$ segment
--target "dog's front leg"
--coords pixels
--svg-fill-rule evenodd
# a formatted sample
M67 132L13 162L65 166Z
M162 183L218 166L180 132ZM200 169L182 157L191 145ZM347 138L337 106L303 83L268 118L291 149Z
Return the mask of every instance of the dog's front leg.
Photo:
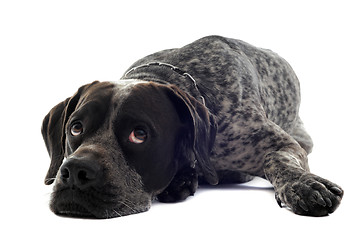
M188 196L193 196L196 191L198 187L198 175L195 168L187 167L185 167L179 171L174 178L168 187L161 193L157 195L157 198L160 202L171 203L177 202L185 200Z
M265 156L264 171L266 178L271 182L274 187L277 201L281 207L282 203L291 208L294 213L302 215L317 216L324 216L335 211L339 205L344 191L337 185L310 172L307 163L307 159L306 152L299 146L295 144L270 153Z

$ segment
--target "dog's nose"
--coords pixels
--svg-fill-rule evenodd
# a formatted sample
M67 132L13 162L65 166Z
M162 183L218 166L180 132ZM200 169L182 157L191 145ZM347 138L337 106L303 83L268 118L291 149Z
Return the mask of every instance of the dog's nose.
M66 160L63 164L60 169L60 178L63 183L67 185L73 189L79 188L79 189L83 190L90 187L94 187L98 186L101 181L102 175L102 168L98 162L92 159L80 158L73 157Z

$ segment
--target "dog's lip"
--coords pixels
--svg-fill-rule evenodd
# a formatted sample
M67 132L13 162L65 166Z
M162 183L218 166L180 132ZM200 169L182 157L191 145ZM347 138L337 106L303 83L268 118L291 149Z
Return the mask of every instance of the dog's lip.
M83 205L72 202L70 203L64 203L60 204L57 206L57 210L54 212L58 215L66 216L68 217L72 217L91 218L95 218L97 217L93 214L83 206Z
M118 203L122 201L119 200L115 201L105 201L97 196L97 198L91 195L84 199L84 195L88 194L83 192L79 189L73 189L66 187L53 192L53 197L52 202L50 205L51 210L57 215L64 217L76 218L95 219L100 219L117 217L137 213L137 211L127 213L122 211L123 206L119 206Z
M64 188L57 188L52 194L52 200L50 206L51 209L55 214L67 217L84 218L99 218L96 215L96 211L93 211L93 205L99 205L99 204L93 195L88 195L88 193L82 191L79 189L66 187Z
M142 209L138 209L138 211L128 212L122 212L120 208L108 209L104 211L98 211L100 212L95 211L91 212L88 210L82 205L75 203L63 203L58 205L54 211L55 214L64 217L76 218L91 219L106 219L125 216L142 212L146 211L150 208L149 207L145 207Z
M89 213L74 211L70 211L62 210L64 211L60 211L57 213L55 214L67 217L82 218L95 218L97 217Z
M91 219L102 219L119 217L147 211L150 207L151 199L145 204L137 205L133 205L127 201L124 194L111 192L97 192L100 190L92 190L84 191L80 189L67 187L60 185L55 185L50 204L50 208L55 214L63 217L67 217Z

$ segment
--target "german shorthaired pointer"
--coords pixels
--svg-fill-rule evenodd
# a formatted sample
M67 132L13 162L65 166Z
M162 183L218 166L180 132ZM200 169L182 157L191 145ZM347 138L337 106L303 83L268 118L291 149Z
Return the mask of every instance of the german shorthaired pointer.
M45 180L46 185L55 182L50 203L51 210L57 214L78 217L110 218L142 212L148 210L154 198L162 202L174 202L183 200L195 193L199 183L217 184L226 183L244 183L256 176L268 179L274 187L276 199L280 206L286 206L298 215L323 216L335 211L343 197L343 190L336 184L310 173L307 158L313 147L312 139L305 131L298 113L300 101L300 89L298 79L288 63L272 51L257 48L242 41L210 35L181 48L162 51L148 56L134 63L118 82L96 82L80 87L74 95L54 107L43 121L42 134L51 159L50 167Z

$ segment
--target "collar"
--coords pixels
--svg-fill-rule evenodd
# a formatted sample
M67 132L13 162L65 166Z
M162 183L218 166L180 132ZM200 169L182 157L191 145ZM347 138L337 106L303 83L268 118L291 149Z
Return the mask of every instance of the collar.
M206 106L204 98L199 90L196 80L192 77L192 75L173 65L167 63L159 62L148 62L150 63L140 65L132 68L125 73L124 76L125 77L131 73L137 70L142 68L146 68L152 66L165 67L170 69L180 75L183 76L192 81L194 87L199 94L200 96L201 102ZM168 82L164 81L160 81L160 82L165 84L169 84Z

